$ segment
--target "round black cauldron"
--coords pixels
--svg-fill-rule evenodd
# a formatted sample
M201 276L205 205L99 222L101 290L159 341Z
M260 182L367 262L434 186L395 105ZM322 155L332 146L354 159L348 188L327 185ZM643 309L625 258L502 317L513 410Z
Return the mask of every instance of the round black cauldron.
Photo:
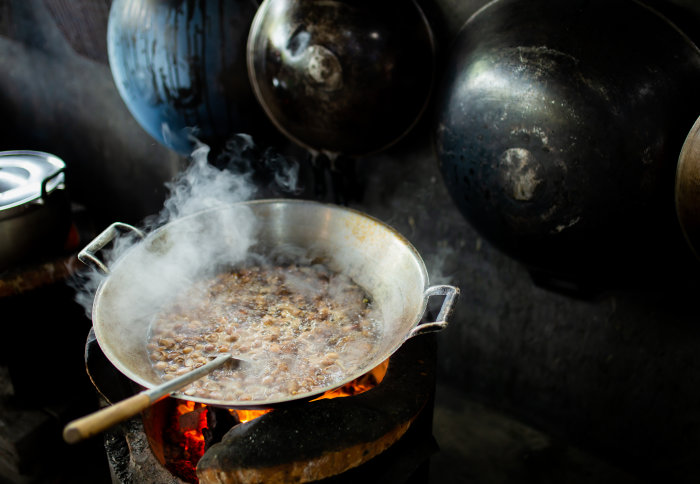
M466 219L491 243L527 266L538 281L581 286L626 274L636 268L647 270L658 254L682 239L674 211L674 172L683 141L700 110L700 51L683 33L656 12L637 1L577 0L498 0L487 5L468 19L452 46L444 75L437 91L434 135L436 152L447 188Z

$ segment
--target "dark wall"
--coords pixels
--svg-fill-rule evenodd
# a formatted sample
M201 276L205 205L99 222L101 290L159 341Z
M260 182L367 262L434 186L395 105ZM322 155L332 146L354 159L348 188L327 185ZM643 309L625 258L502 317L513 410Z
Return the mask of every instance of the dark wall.
M155 143L133 119L116 91L106 59L106 42L92 41L105 37L107 8L97 2L74 2L6 1L0 2L0 107L4 126L0 132L0 150L29 149L47 151L63 158L68 167L69 187L75 200L88 206L100 219L109 220L117 217L134 223L145 215L158 211L165 194L163 183L177 172L182 161L177 155ZM83 26L91 34L69 40L59 28L59 24L64 28ZM57 23L75 13L82 14L73 18L73 24ZM82 48L79 54L74 45Z
M441 380L492 406L497 407L566 441L583 447L651 481L696 482L700 477L700 328L695 303L700 287L700 269L694 259L668 267L664 274L645 275L641 259L639 275L627 285L592 298L574 297L536 286L525 268L494 249L460 215L445 190L430 142L428 119L418 125L414 134L388 152L353 163L351 171L364 190L349 203L393 225L414 243L429 266L433 283L449 282L461 287L462 295L450 325L439 337L439 367ZM63 157L69 165L72 195L105 223L115 220L136 221L159 210L165 193L163 184L182 168L183 159L155 143L132 119L114 87L104 53L98 48L84 49L85 39L101 39L95 32L105 28L107 2L63 2L4 0L0 2L0 114L4 121L0 139L2 149L42 149ZM466 18L485 2L422 1L439 30L440 45L445 47ZM66 36L64 8L92 3L94 9L81 25L90 30L82 36ZM307 189L305 195L333 199L330 194ZM683 7L683 2L672 2L673 7Z

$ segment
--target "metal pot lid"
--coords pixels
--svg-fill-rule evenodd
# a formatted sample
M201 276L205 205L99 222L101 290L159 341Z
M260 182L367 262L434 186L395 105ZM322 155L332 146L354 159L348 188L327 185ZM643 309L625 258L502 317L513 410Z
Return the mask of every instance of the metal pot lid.
M49 194L58 189L65 188L65 164L60 158L47 153L35 151L5 151L0 153L0 218L11 216L24 209L26 205L34 202L42 203Z

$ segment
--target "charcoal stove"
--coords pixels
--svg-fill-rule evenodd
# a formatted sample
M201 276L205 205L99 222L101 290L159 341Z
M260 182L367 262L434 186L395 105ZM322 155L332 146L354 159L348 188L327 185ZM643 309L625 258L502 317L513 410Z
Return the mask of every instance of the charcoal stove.
M227 410L167 397L137 417L128 420L104 433L104 443L114 483L141 482L177 483L204 482L338 482L427 482L430 455L438 449L432 434L433 403L435 384L436 338L429 334L408 341L389 358L385 376L369 390L341 398L329 398L286 405L251 419ZM87 370L104 404L124 398L141 389L119 373L103 355L91 330L85 352Z

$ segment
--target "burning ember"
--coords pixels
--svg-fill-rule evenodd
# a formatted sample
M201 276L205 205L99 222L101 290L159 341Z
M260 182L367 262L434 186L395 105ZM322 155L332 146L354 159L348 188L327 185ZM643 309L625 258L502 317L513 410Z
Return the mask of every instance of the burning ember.
M213 439L211 428L216 425L215 418L206 405L189 401L183 401L177 404L163 434L163 440L168 444L163 446L172 450L164 453L165 467L171 472L187 482L198 483L198 479L196 475L196 466L202 456ZM366 392L381 383L388 369L389 360L387 359L368 373L336 389L327 392L312 401L353 396ZM272 409L240 410L229 410L235 424L247 422L274 410Z
M188 401L184 401L177 405L171 419L170 425L164 430L164 440L172 444L170 456L165 455L165 466L173 473L181 477L188 482L198 482L193 462L197 463L205 452L206 444L205 434L208 430L209 426L207 409L205 405Z
M358 378L336 389L328 391L312 401L357 395L365 392L377 386L383 379L386 374L388 367L389 361L388 359L369 372Z
M237 419L240 423L244 423L252 420L256 418L272 411L272 409L266 409L244 410L235 410L231 409L233 410L229 410Z

